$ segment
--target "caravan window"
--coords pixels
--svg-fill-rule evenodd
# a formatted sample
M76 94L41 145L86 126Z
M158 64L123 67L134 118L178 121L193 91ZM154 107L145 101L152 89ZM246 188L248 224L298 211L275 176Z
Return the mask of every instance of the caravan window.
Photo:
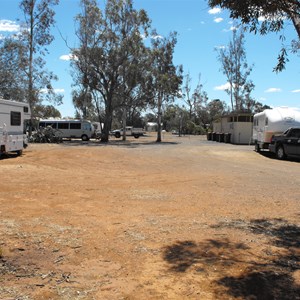
M268 126L268 118L266 118L265 121L265 126Z
M20 126L21 124L21 112L17 112L11 111L11 126Z

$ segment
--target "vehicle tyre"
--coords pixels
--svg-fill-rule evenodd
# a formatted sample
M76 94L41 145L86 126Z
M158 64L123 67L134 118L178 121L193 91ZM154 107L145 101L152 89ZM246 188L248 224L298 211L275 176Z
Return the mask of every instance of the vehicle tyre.
M135 139L139 138L139 135L135 134L137 135L134 135L134 138L137 138Z
M17 156L21 156L23 152L22 150L17 150L19 151L16 151Z
M259 144L256 142L255 145L255 151L259 153L261 149L260 148Z
M120 132L116 132L115 135L116 138L120 138L121 136Z
M282 145L281 145L277 147L276 152L276 157L281 160L285 159L286 157L286 153L285 155L284 149Z
M82 141L88 141L89 139L87 135L85 134L81 136Z

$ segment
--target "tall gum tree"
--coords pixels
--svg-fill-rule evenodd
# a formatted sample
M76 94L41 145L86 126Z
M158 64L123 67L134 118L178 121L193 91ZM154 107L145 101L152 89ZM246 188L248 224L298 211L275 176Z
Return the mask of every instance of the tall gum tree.
M27 100L33 112L34 110L34 106L42 101L42 99L49 100L53 100L57 103L61 103L62 97L59 95L55 95L51 82L58 79L52 72L47 71L45 67L46 63L43 58L48 52L47 47L51 44L54 39L53 35L51 33L51 29L55 22L54 18L55 14L53 7L59 4L59 0L22 0L20 3L20 8L24 15L25 19L24 28L21 34L21 39L27 50L27 65L24 66L28 83L27 94ZM47 95L42 92L45 89L47 90Z
M157 142L162 142L161 135L162 112L163 104L174 100L175 98L180 96L179 93L183 78L182 73L183 73L182 66L175 66L173 61L173 57L175 46L177 42L176 33L172 33L167 37L162 38L154 31L152 34L152 46L151 50L152 60L152 66L151 70L152 82L151 82L153 93L153 105L157 110Z
M253 82L248 78L252 70L253 66L249 66L247 62L245 49L244 44L244 31L243 27L233 29L232 39L227 47L220 49L218 53L218 58L221 64L221 69L223 73L227 78L229 86L226 90L230 97L232 110L238 111L247 108L247 105L251 98L250 94L255 87Z
M104 112L104 127L102 131L101 142L108 142L114 111L120 107L124 107L128 104L126 95L131 94L137 84L135 72L133 65L138 65L140 61L140 48L143 47L142 39L142 35L146 33L150 25L150 21L145 11L141 10L138 11L133 8L131 0L107 0L104 12L99 8L96 0L81 0L82 13L76 17L78 26L76 32L79 42L79 46L73 50L73 54L76 59L73 60L73 65L75 77L74 80L81 90L89 91L91 95L97 95L102 101Z

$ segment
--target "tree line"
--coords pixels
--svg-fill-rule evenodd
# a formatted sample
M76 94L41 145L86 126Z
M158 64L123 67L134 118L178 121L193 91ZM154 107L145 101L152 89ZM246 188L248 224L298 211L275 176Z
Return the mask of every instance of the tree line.
M133 126L138 122L153 121L157 122L157 142L161 141L161 125L165 129L179 128L179 132L200 133L218 116L231 111L247 110L255 112L267 108L250 96L255 86L249 78L253 67L247 63L244 42L244 33L246 29L263 34L272 31L279 31L283 29L284 17L292 20L299 35L299 1L251 1L252 5L245 6L241 1L209 0L208 3L213 7L217 5L230 10L232 18L240 18L243 25L234 30L232 39L226 48L218 50L217 57L221 65L220 69L227 78L229 85L226 91L230 97L230 106L219 99L210 100L201 82L201 74L195 89L191 88L191 78L189 74L183 75L183 66L174 64L173 58L177 40L177 32L170 32L168 36L162 37L152 26L150 18L145 10L135 10L132 0L107 0L104 9L100 8L96 0L80 0L80 12L75 18L75 29L78 45L70 49L72 60L73 88L72 97L77 117L90 118L103 124L101 141L108 142L110 129L115 125L124 126L128 123ZM55 107L63 101L61 95L55 93L52 84L57 78L54 73L46 69L45 58L48 52L47 48L54 40L51 29L55 22L54 6L59 5L59 0L22 0L19 5L24 15L21 32L14 36L9 36L0 41L0 97L29 102L34 117L59 117L60 113ZM286 49L282 48L275 71L282 71L288 59ZM293 48L296 52L300 42L293 41ZM258 20L263 15L267 17L261 24ZM180 99L181 104L174 104L175 99ZM44 105L45 101L51 105Z

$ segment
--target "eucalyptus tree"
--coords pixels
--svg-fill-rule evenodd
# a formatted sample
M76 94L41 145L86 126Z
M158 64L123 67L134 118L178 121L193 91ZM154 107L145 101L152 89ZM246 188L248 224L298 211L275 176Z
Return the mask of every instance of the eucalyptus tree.
M26 75L24 72L24 64L26 55L26 49L21 41L16 39L12 37L7 37L0 41L0 97L7 99L11 99L22 102L26 97Z
M253 65L249 66L247 62L246 53L244 43L244 32L243 27L239 29L234 29L232 39L227 47L219 49L218 54L218 58L221 64L221 68L222 72L226 75L228 82L229 87L225 90L230 96L232 110L241 110L246 108L248 103L251 99L251 93L255 86L249 78Z
M208 97L207 92L203 90L203 85L201 82L201 74L199 74L198 81L198 82L196 86L193 91L191 87L191 82L192 80L189 74L189 72L186 76L185 81L183 88L183 99L186 104L187 104L189 113L189 121L195 124L197 123L200 125L206 118L205 119L207 100L208 102Z
M183 78L182 73L182 66L175 66L173 61L173 57L175 46L177 42L176 33L171 33L167 38L159 36L156 32L153 32L152 36L151 61L152 59L151 78L151 83L153 95L153 106L157 111L157 122L158 126L157 137L157 142L161 142L161 135L162 111L163 105L170 102L174 101L175 98L180 97L179 93Z
M57 76L46 69L46 64L44 57L48 52L47 46L51 44L54 39L53 35L51 33L51 29L55 23L55 13L53 9L54 6L59 4L59 0L22 0L20 3L20 8L25 16L24 27L21 33L20 38L23 44L26 48L26 63L24 67L26 75L27 85L27 100L33 112L34 106L44 100L54 100L59 104L63 98L59 95L56 95L52 86L52 81L57 80Z
M131 0L108 0L103 11L98 7L96 0L81 0L82 13L75 17L78 25L76 32L79 42L79 46L72 51L74 56L73 65L75 72L75 76L74 81L84 93L90 93L96 99L100 99L104 110L104 126L101 139L102 142L107 142L109 138L113 115L116 109L121 108L125 108L131 103L133 96L137 94L138 81L141 75L140 70L141 54L144 48L142 34L146 34L151 22L144 10L138 11L134 9Z
M234 19L240 19L243 24L248 26L250 31L256 33L258 32L263 35L272 32L283 32L283 34L279 37L284 40L284 30L288 20L291 21L298 35L298 39L293 41L292 44L294 51L298 51L300 47L300 4L299 0L255 0L249 0L245 1L237 0L208 0L209 5L212 7L218 6L230 10L230 17ZM273 69L276 71L280 71L284 69L287 59L287 55L286 46L283 46L278 57L278 61L277 66Z

